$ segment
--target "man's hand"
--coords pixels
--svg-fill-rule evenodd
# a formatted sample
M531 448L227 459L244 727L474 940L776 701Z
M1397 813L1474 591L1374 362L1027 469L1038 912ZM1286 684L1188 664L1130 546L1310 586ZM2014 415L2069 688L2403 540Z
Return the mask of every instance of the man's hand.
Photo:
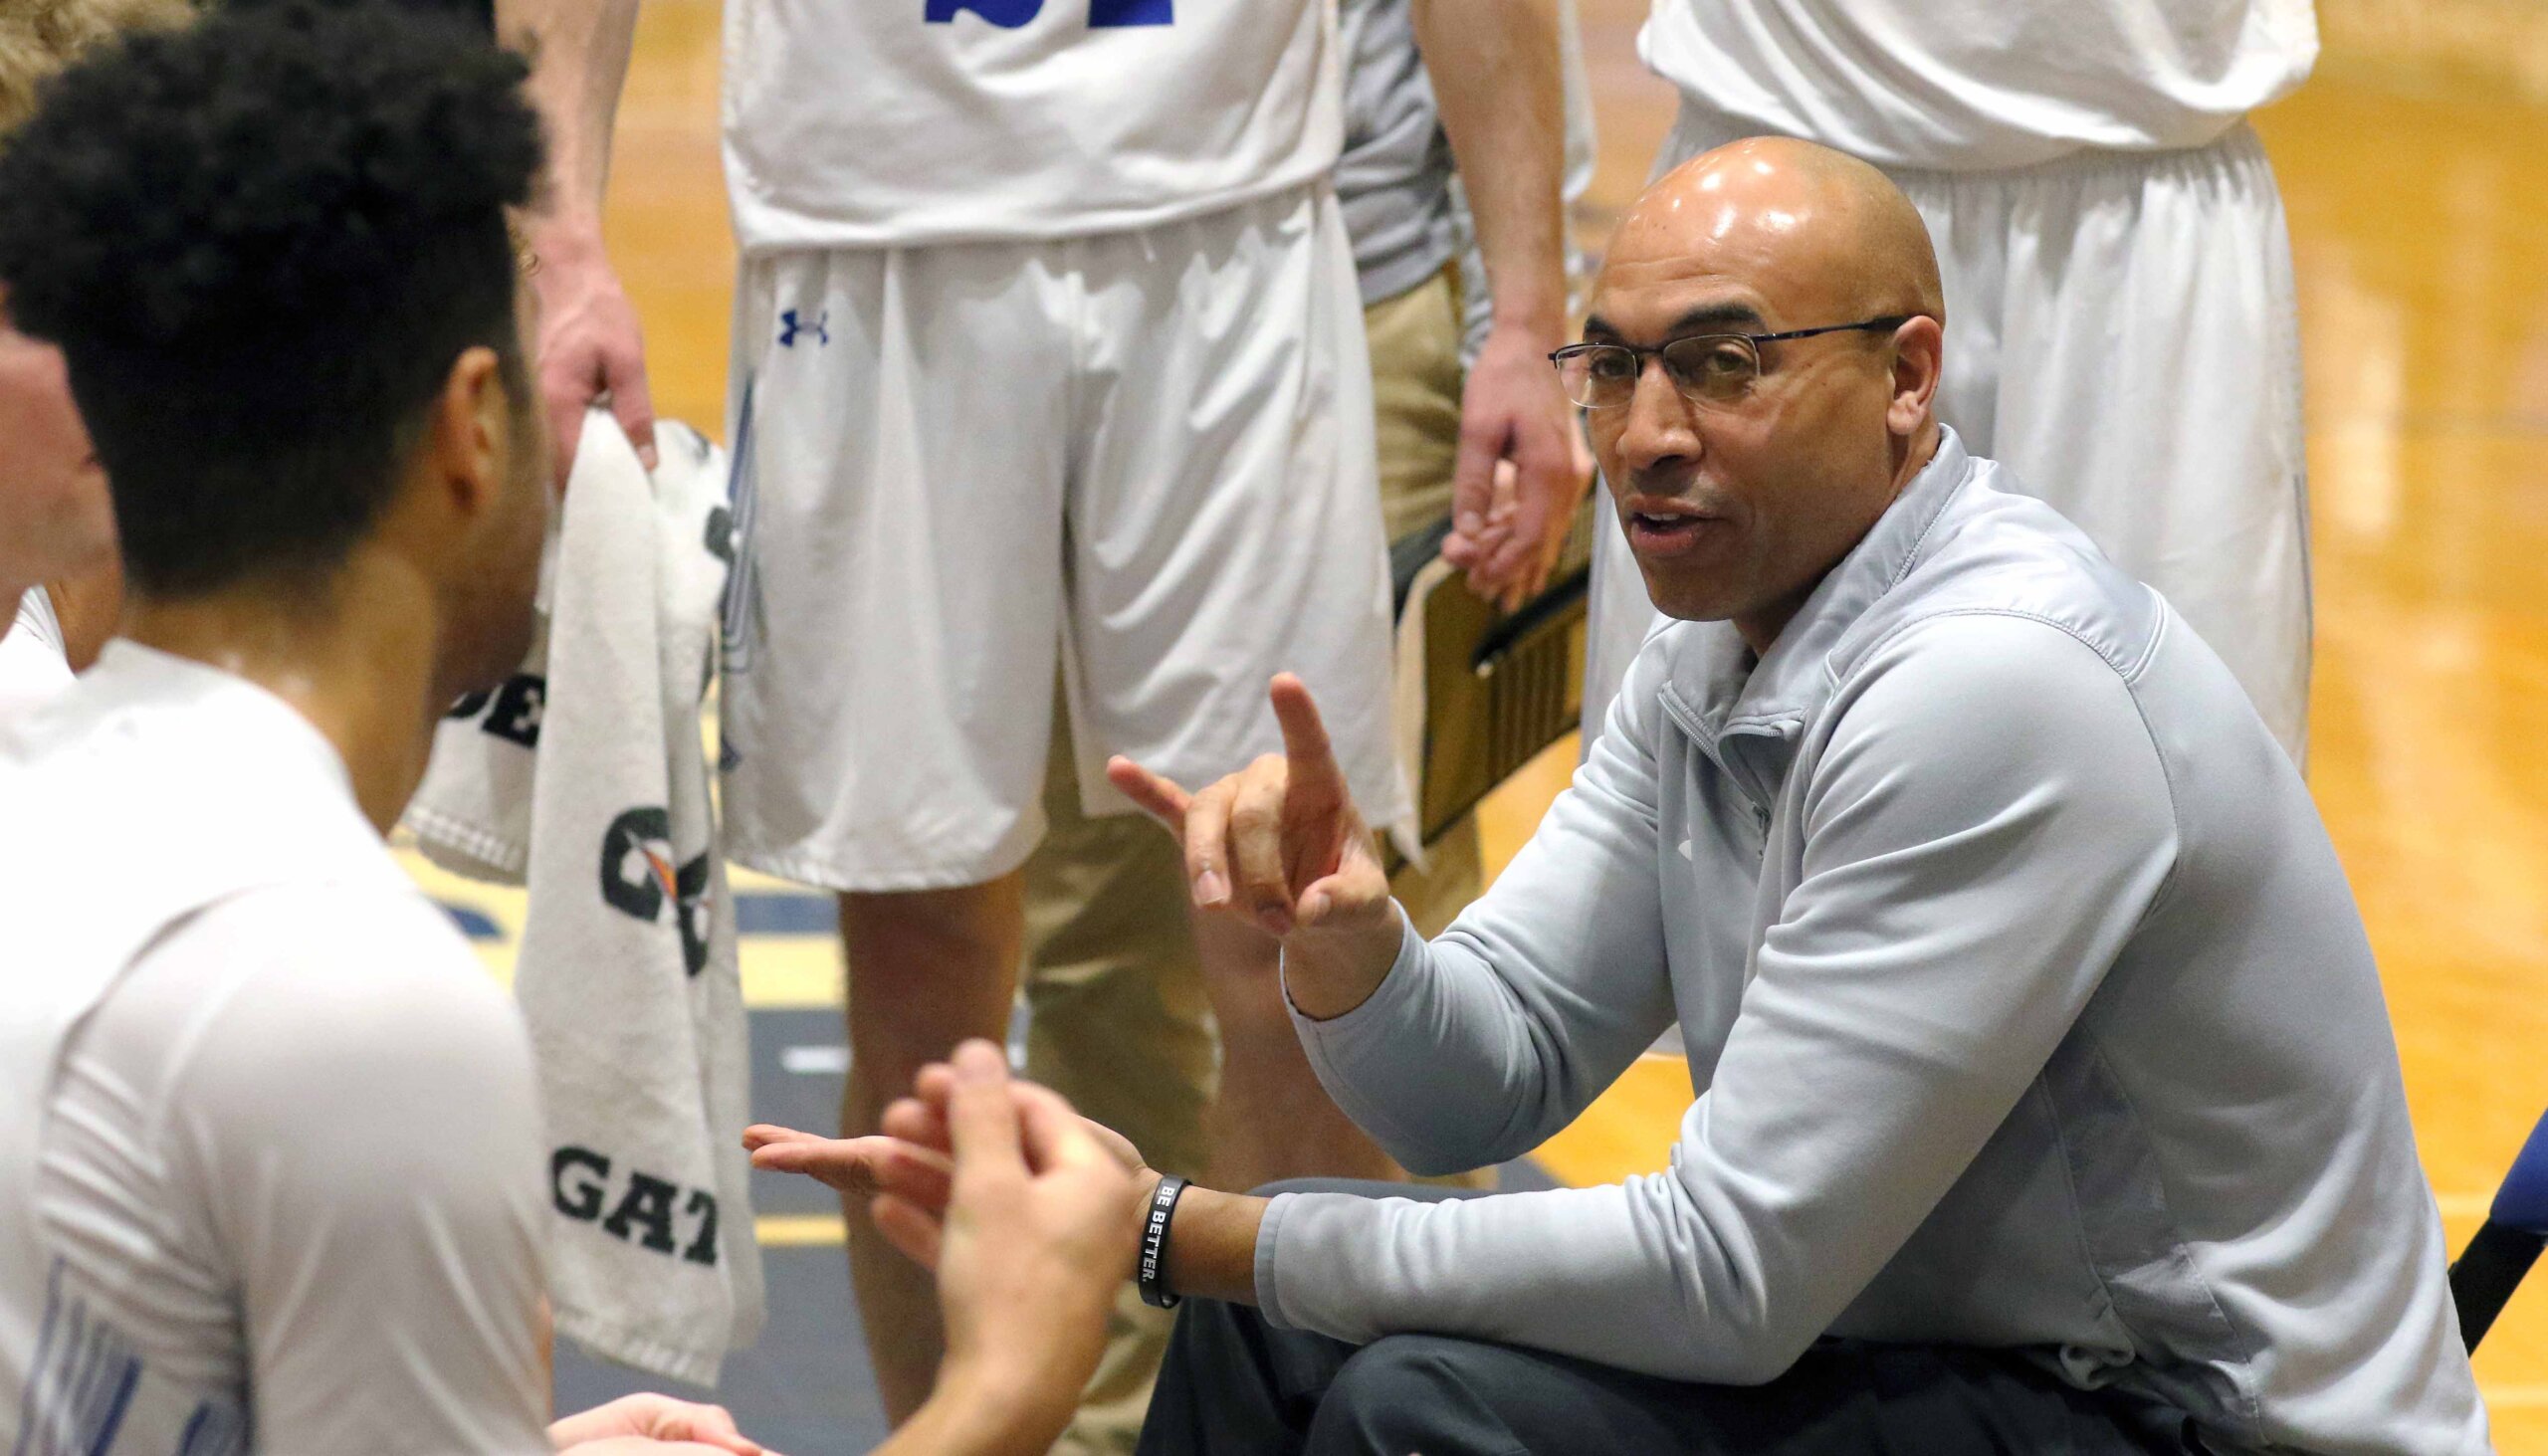
M1575 413L1545 355L1554 342L1516 325L1499 324L1491 333L1467 379L1454 480L1453 529L1441 548L1445 560L1466 571L1471 587L1510 611L1542 590L1561 552L1575 513L1592 478L1592 462Z
M955 1159L951 1115L957 1081L951 1063L930 1063L918 1074L913 1096L899 1099L883 1114L881 1135L840 1140L771 1125L755 1125L744 1130L743 1143L755 1168L808 1175L846 1195L868 1201L888 1193L936 1219L943 1219L954 1192ZM1131 1175L1144 1198L1158 1177L1129 1140L1100 1124L1080 1118L1081 1128ZM1023 1116L1028 1103L1067 1104L1048 1090L1022 1081L1008 1084Z
M729 1412L720 1406L682 1401L666 1395L648 1392L629 1395L552 1423L548 1435L558 1451L576 1456L638 1456L642 1453L681 1453L685 1456L725 1453L729 1456L775 1456L741 1433Z
M531 280L540 302L537 365L540 393L552 435L557 480L561 488L570 474L587 407L603 399L649 471L657 466L654 419L638 318L596 235L552 228L534 238L540 264Z
M952 1187L954 1163L943 1131L934 1143L887 1134L851 1139L829 1138L772 1125L755 1125L744 1130L743 1144L755 1168L810 1176L848 1197L867 1202L890 1189L907 1198L942 1210Z
M601 224L615 114L634 45L639 0L496 0L499 31L507 43L534 59L529 91L541 113L547 144L546 175L536 213L525 219L537 266L531 279L540 310L535 352L541 398L551 430L559 488L569 476L587 407L603 397L649 471L656 467L654 421L637 318L603 250Z
M946 1181L896 1182L925 1161L888 1159L872 1164L885 1184L869 1209L879 1229L905 1253L936 1273L949 1349L935 1394L906 1431L915 1450L1044 1449L1060 1431L1094 1367L1116 1289L1130 1276L1139 1241L1141 1189L1127 1163L1128 1144L1109 1148L1058 1095L1011 1079L999 1047L978 1039L958 1047L951 1064L926 1069L919 1093L888 1111L888 1124L923 1147L944 1136L951 1165ZM806 1156L775 1141L755 1152L755 1164L768 1166Z
M1120 756L1108 763L1109 780L1178 837L1195 905L1240 919L1282 939L1293 1004L1315 1018L1339 1016L1368 998L1396 958L1401 933L1388 882L1309 692L1297 677L1276 676L1269 691L1286 748L1194 793Z

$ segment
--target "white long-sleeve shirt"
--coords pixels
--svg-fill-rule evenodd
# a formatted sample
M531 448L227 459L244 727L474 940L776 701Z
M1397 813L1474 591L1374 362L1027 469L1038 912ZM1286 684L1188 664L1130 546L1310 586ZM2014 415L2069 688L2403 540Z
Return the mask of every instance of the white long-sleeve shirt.
M2440 1217L2419 1165L2378 979L2360 919L2304 785L2222 664L2151 590L2121 575L2047 506L2010 492L1948 432L1936 457L1755 664L1729 624L1673 623L1648 640L1592 758L1491 892L1430 945L1413 936L1369 1002L1299 1030L1329 1091L1388 1151L1419 1172L1512 1158L1562 1128L1676 1021L1695 1090L1666 1172L1613 1185L1437 1204L1293 1193L1269 1207L1257 1248L1257 1292L1274 1321L1359 1342L1409 1329L1498 1339L1684 1379L1748 1384L1775 1378L1818 1336L2025 1349L2078 1384L2136 1388L2195 1414L2216 1448L2428 1453L2485 1451L2487 1430L2451 1313Z

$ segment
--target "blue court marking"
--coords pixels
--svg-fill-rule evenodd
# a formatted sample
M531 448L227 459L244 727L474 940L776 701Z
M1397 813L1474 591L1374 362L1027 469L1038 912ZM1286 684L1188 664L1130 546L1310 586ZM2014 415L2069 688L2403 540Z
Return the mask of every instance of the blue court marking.
M837 932L837 901L826 895L778 892L740 892L734 897L738 932L744 936L831 936Z
M831 936L837 933L837 903L829 896L793 893L743 892L735 896L738 933L746 936ZM501 942L508 935L495 920L479 910L446 901L438 903L468 940Z
M492 918L477 910L447 902L437 902L467 939L475 941L502 940L506 938L506 933Z

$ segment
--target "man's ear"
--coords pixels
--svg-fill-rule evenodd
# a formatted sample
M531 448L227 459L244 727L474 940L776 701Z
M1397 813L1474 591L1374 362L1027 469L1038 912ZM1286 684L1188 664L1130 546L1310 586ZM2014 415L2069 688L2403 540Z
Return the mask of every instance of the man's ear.
M426 489L443 494L450 509L463 520L475 520L494 509L506 486L504 469L512 424L501 359L493 348L478 344L463 351L455 360L432 405L421 464Z
M1897 327L1893 338L1892 393L1887 412L1888 429L1897 437L1910 438L1931 415L1934 397L1943 376L1943 327L1936 318L1918 314Z

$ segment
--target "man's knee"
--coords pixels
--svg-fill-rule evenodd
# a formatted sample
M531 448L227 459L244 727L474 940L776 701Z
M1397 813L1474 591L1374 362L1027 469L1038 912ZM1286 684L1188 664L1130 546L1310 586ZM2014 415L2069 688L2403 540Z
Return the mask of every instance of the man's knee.
M1469 1341L1435 1335L1407 1334L1386 1337L1356 1352L1334 1378L1312 1424L1307 1449L1318 1456L1476 1450L1481 1437L1494 1445L1492 1433L1500 1427L1471 1377L1477 1358L1491 1349Z

